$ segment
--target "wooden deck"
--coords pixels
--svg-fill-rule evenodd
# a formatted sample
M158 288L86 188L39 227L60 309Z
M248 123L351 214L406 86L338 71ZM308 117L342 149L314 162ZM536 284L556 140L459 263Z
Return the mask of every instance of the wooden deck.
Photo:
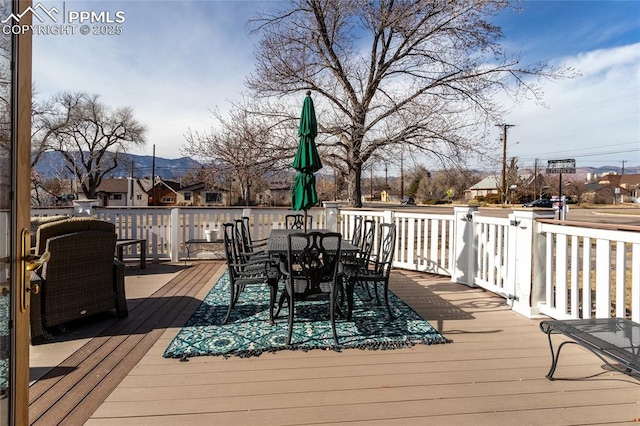
M406 271L393 273L392 290L454 343L384 351L283 351L249 359L213 357L190 358L188 362L163 358L161 354L224 268L222 262L200 262L180 273L145 300L138 300L125 320L113 320L106 329L31 386L30 420L35 424L83 424L93 425L278 424L286 425L315 424L480 424L559 425L619 423L640 421L640 380L607 369L597 357L573 344L564 348L556 375L570 380L547 381L545 377L551 362L546 336L538 329L538 320L529 320L509 310L505 300L484 291L454 284L442 277ZM127 276L127 290L135 284L136 276Z

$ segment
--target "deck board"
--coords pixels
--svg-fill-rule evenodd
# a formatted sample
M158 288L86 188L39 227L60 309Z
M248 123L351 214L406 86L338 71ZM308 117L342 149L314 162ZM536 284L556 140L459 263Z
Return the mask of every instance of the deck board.
M175 320L220 268L220 264L203 263L195 267L187 269L141 303L136 304L131 310L127 318L116 320L99 335L90 341L46 375L30 387L30 423L47 425L65 422L69 424L83 424L100 404L133 368L161 336L167 327L175 324Z
M164 329L152 327L147 338L156 342L145 349L134 347L137 352L105 386L95 388L97 394L106 393L92 411L87 404L65 418L74 422L84 419L88 425L169 424L363 424L441 425L456 424L538 424L555 425L621 423L640 419L640 381L636 378L607 370L595 356L582 348L571 345L564 349L557 372L560 377L570 377L578 380L549 381L545 379L551 360L546 336L538 328L539 320L529 320L511 311L503 299L483 290L461 286L445 278L422 273L405 271L393 274L391 287L396 294L454 342L450 344L377 351L353 349L340 352L316 350L307 352L286 350L251 358L195 357L186 362L161 357L164 350L184 322L198 305L197 297L183 305L175 304L174 322ZM201 286L197 293L200 299L208 292L208 286Z

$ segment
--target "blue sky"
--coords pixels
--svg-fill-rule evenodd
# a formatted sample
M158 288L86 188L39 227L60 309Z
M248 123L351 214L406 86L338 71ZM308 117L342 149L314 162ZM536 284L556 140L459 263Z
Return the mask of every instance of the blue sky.
M265 2L243 1L65 1L65 10L124 11L126 16L121 35L38 35L34 36L33 73L37 98L47 98L62 90L79 90L100 94L103 101L112 106L132 106L139 120L148 126L147 148L137 153L150 155L155 144L157 157L180 158L186 129L205 130L211 128L210 110L217 107L223 110L244 91L244 77L253 70L253 54L257 40L247 34L245 23ZM531 166L536 158L544 165L548 159L576 158L577 165L622 167L640 166L640 1L524 1L521 14L507 10L494 20L503 28L507 50L520 53L525 63L542 61L557 65L566 64L577 68L582 76L571 80L546 83L544 91L546 108L530 102L515 106L504 122L517 125L509 130L508 156L518 156L521 166ZM62 2L42 1L45 6L63 6ZM497 127L495 138L501 137Z

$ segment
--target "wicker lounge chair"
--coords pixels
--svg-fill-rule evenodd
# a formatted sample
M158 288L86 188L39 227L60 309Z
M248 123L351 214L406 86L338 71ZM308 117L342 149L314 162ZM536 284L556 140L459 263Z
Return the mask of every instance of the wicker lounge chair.
M114 258L116 239L115 227L112 223L91 218L74 218L43 225L37 229L36 244L33 251L37 256L49 251L50 258L37 273L33 273L32 280L40 281L40 293L31 295L31 338L46 334L47 328L115 309L118 316L123 317L128 314L124 284L124 264Z

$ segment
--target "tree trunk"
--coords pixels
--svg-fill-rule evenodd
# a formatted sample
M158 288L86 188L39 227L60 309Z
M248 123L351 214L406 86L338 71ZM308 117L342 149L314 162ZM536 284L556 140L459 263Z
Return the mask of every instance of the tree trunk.
M360 208L362 207L361 188L361 179L362 169L361 164L357 163L353 164L348 176L347 177L347 181L348 203L350 207Z

